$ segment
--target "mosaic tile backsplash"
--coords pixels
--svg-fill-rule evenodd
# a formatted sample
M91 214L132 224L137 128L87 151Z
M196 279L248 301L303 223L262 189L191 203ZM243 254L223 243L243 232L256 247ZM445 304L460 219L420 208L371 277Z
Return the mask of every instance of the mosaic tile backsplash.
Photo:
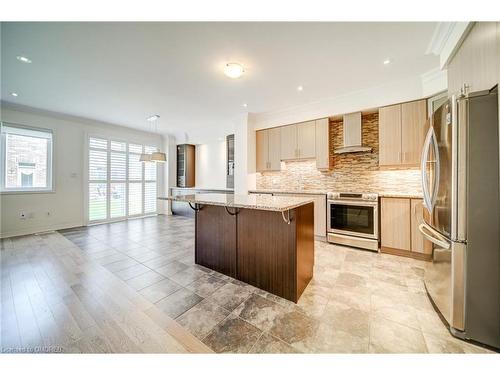
M362 115L362 144L373 148L372 153L358 153L334 154L334 149L340 147L343 141L342 119L330 120L330 171L318 171L315 164L315 160L281 162L281 171L258 173L256 181L257 189L310 190L365 192L373 192L381 194L398 194L421 195L420 170L416 169L403 169L393 170L379 169L378 162L379 149L378 140L378 113Z

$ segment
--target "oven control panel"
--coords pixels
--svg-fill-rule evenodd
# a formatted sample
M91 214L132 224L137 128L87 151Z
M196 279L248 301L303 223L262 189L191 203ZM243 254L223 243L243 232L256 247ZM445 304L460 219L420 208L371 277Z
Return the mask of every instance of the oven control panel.
M378 194L372 193L351 193L335 192L332 192L328 193L328 199L335 200L352 200L373 201L377 201L378 199Z

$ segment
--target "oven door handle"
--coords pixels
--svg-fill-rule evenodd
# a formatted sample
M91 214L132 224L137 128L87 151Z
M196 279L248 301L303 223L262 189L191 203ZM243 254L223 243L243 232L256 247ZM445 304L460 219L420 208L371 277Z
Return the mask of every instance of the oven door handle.
M374 201L367 201L359 200L361 201L349 200L329 200L326 202L330 205L334 204L335 205L359 206L364 207L377 207L378 205L378 200Z

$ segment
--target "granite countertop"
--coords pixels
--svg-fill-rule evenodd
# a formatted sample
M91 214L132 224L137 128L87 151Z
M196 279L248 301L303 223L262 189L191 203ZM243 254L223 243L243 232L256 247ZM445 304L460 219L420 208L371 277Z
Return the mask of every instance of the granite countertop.
M196 194L182 195L178 195L163 197L158 197L158 199L192 203L192 204L224 206L228 207L254 209L280 212L295 208L315 201L311 198L291 197L264 195L246 195L210 193L207 194L201 193Z
M380 192L382 193L378 193L379 197L396 198L405 198L422 199L423 197L422 193L412 192L404 193L406 192Z
M233 193L234 191L234 189L224 188L213 188L193 187L171 187L168 189L181 190L190 191L194 190L207 191L218 191L222 192Z
M249 193L257 193L270 194L274 193L289 194L310 195L325 195L329 192L325 190L299 190L267 189L252 189L254 190L249 190Z
M271 194L276 193L287 194L310 195L324 195L328 193L328 191L322 190L297 190L275 189L253 189L248 192L253 193ZM396 198L410 198L419 199L423 198L422 193L416 192L397 192L377 191L373 191L368 188L365 192L378 193L379 197Z

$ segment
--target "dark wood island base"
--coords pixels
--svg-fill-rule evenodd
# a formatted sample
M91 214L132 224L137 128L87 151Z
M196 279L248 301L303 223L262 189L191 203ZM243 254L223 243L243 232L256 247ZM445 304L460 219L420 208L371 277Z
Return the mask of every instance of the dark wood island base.
M313 203L308 203L283 212L255 209L228 207L213 205L197 205L195 231L195 263L214 270L296 303L313 276L314 254L314 222Z

